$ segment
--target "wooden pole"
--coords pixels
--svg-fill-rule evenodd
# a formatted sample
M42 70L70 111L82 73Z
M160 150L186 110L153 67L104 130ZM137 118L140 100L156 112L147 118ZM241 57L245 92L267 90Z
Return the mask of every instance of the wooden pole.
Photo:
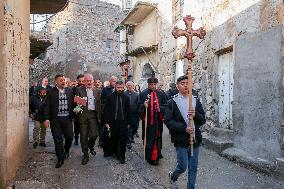
M148 112L147 114L148 109L148 105L147 103L145 116L145 121L144 136L144 161L146 161L146 141L147 137L146 139L147 129L147 116Z

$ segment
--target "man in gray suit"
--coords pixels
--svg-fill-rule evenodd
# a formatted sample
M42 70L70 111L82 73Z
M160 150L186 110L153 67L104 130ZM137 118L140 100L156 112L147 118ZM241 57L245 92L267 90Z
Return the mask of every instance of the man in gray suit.
M78 121L80 128L80 141L83 154L83 158L81 164L84 165L89 161L89 149L91 154L95 156L96 155L96 151L94 149L95 142L98 136L98 127L100 120L100 110L101 106L100 97L100 92L93 86L94 80L92 75L87 73L84 77L84 86L80 87L76 90L76 96L79 96L82 100L83 98L85 99L85 103L82 107L83 111L78 113L77 112ZM75 97L75 103L77 98L79 97Z

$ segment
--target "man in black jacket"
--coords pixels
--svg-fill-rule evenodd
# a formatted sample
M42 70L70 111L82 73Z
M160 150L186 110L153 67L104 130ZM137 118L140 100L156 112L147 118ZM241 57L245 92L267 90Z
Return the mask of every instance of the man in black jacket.
M188 76L182 76L177 79L177 86L179 93L169 100L165 112L165 123L169 130L171 134L171 141L173 142L176 149L177 157L177 165L174 171L169 173L170 180L173 188L177 188L177 180L180 175L185 172L188 166L188 180L187 189L194 189L197 172L199 149L202 139L200 128L206 122L205 118L205 114L201 104L197 96L195 91L193 91L192 106L195 110L189 112L189 114L193 116L194 123L192 128L189 128L188 125L189 120L187 115L188 115L189 100L188 95ZM189 143L189 138L190 134L194 136L194 142L193 157L191 154Z
M134 90L134 84L132 81L128 81L126 84L126 86L127 90L124 93L125 95L129 97L130 103L130 109L131 115L130 119L132 120L132 123L128 129L128 137L127 146L129 149L132 148L131 143L134 143L134 135L137 133L139 125L138 107L138 92L137 94Z
M104 146L104 157L109 156L115 154L121 164L125 164L125 156L127 140L128 127L131 125L130 102L128 97L124 93L124 84L122 81L118 81L115 86L115 91L106 99L104 109L105 114L104 118L103 123L106 129L105 131Z
M74 136L75 142L74 140L74 145L78 145L80 130L79 124L78 122L78 118L79 117L75 116L74 123ZM78 82L77 86L73 87L73 92L75 96L77 89L83 86L84 86L84 76L83 74L79 74L77 77L77 84Z
M46 95L47 92L45 88L39 88L33 93L35 94L31 96L30 100L30 104L29 109L30 117L33 119L35 127L34 126L33 133L33 142L34 140L33 147L36 148L39 144L39 146L46 147L45 141L46 135L46 128L43 123L43 109L45 105Z
M110 85L106 87L104 87L101 91L101 111L102 109L101 115L102 113L101 117L103 121L104 118L104 114L105 116L104 110L104 106L107 98L113 93L115 89L114 90L117 80L118 80L116 76L111 76L110 80L109 81ZM99 146L102 147L103 147L104 126L101 123L99 126Z
M55 149L58 160L56 168L62 167L65 158L66 160L69 156L69 150L72 144L73 134L72 118L73 118L74 97L72 89L65 87L65 77L62 75L56 75L55 78L56 86L49 91L48 92L46 100L46 104L44 108L44 115L45 121L44 123L46 127L50 126L54 141L55 145ZM64 147L63 144L63 140L64 142L63 135L65 139Z

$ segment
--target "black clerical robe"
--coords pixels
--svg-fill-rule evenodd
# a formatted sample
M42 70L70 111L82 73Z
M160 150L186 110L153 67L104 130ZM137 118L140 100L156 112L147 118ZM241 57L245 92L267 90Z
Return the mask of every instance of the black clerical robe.
M158 91L152 91L148 89L146 89L140 93L138 102L140 117L142 121L142 135L143 143L146 142L145 149L145 157L148 162L149 163L153 165L157 165L159 160L162 156L161 154L162 144L163 122L163 116L165 108L167 101L167 96L162 93ZM146 141L144 141L145 137L145 123L146 109L144 105L144 103L147 99L148 101L147 116L146 137Z
M131 121L130 102L128 97L124 94L118 94L117 92L113 92L106 100L104 106L104 111L103 111L105 115L103 120L104 124L109 124L110 128L109 130L105 128L104 137L104 155L107 156L114 154L123 159L125 159L125 154L127 141L128 125L131 125Z

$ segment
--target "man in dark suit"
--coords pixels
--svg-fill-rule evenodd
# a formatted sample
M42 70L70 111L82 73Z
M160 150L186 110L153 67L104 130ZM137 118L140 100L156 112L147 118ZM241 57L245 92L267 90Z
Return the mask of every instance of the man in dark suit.
M50 125L51 130L55 145L55 149L58 160L56 164L56 168L61 167L64 163L64 159L67 159L69 156L69 150L72 144L73 134L73 128L72 124L73 112L74 103L73 101L74 97L72 89L65 87L65 77L62 75L56 75L55 78L56 86L49 90L47 96L46 100L46 104L44 107L44 120L45 120L44 124L47 128ZM63 145L64 138L66 143Z
M103 148L105 157L115 154L120 163L123 164L125 163L125 156L127 141L128 128L131 124L131 119L130 102L129 97L124 94L124 83L121 81L117 81L115 87L115 91L107 98L105 103L104 110L105 114L103 122L106 129L105 131L104 146Z
M90 74L86 74L84 77L84 86L79 87L76 91L75 102L76 104L76 102L82 106L82 112L78 112L77 115L79 125L80 129L80 141L83 154L83 158L81 164L84 165L89 161L89 149L91 154L95 156L96 155L96 151L94 149L95 142L98 136L98 127L100 120L100 110L101 106L100 99L100 92L93 86L94 82L93 76ZM83 104L78 103L84 99L85 99L84 103ZM77 102L76 98L79 97L79 102L78 100Z
M75 142L74 140L74 145L78 145L78 143L80 131L78 120L78 118L79 117L75 116L74 123L74 136ZM84 76L83 74L79 74L77 77L77 86L75 86L73 87L74 95L76 94L76 90L81 87L84 86Z
M101 116L103 120L104 114L104 105L107 98L113 93L115 89L114 90L117 81L117 77L115 76L111 76L110 80L109 81L110 85L106 87L104 87L101 91L101 107L102 111ZM102 125L100 125L99 132L99 146L102 147L103 147L104 126Z
M177 165L174 171L169 173L169 178L173 188L177 188L177 181L180 175L188 169L188 180L187 189L194 189L196 180L198 163L199 151L199 147L201 143L202 139L200 128L206 122L205 118L205 114L201 104L197 96L196 91L193 91L192 98L192 104L193 110L188 112L189 105L188 88L188 76L182 76L177 79L177 86L179 93L169 100L167 106L165 110L165 123L169 130L171 134L171 141L173 142L176 149L177 157ZM189 142L189 138L192 134L194 138L193 155L192 157ZM194 123L192 127L188 127L189 123L188 114L193 116Z

